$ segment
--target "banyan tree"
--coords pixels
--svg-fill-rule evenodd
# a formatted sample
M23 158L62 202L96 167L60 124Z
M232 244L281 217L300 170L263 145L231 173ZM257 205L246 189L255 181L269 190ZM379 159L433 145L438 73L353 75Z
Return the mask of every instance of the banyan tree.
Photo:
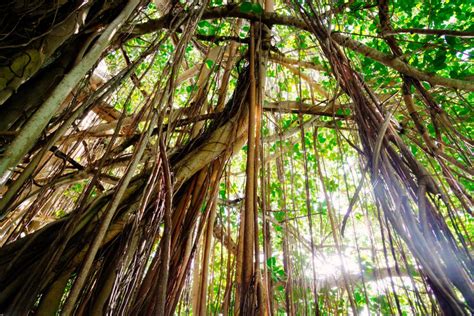
M19 315L470 315L474 312L473 253L473 132L474 74L472 68L474 17L470 1L374 0L305 1L161 0L8 0L0 2L0 314Z

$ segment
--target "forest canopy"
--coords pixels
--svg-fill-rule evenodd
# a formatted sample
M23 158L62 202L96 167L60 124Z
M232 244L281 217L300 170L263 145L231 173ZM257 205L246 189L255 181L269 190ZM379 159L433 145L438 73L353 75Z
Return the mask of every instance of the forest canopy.
M0 314L13 315L118 315L472 315L474 311L473 217L474 81L473 61L474 15L470 1L372 0L283 0L236 1L228 0L83 0L37 1L6 0L0 6Z

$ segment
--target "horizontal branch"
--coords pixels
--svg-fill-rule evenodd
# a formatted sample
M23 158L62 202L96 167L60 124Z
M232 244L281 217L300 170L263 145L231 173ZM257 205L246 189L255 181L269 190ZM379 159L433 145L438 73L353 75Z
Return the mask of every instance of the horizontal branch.
M254 21L258 21L268 25L276 25L274 24L292 26L302 29L308 29L305 23L299 19L289 16L278 15L278 14L271 12L265 12L260 14L256 14L251 12L244 12L240 10L240 6L237 4L230 4L230 5L208 8L202 15L201 19L203 20L223 18L240 18ZM150 19L149 21L135 25L131 33L131 34L136 36L154 32L160 29L171 27L175 21L180 21L186 15L190 15L189 12L182 12L177 15L167 14L157 19Z
M280 102L276 102L266 103L263 107L265 111L285 113L295 113L310 114L314 115L334 117L341 118L346 118L348 115L340 114L335 114L339 107L331 106L319 106L297 101L282 101Z
M331 37L339 44L344 47L348 48L365 56L375 60L406 75L431 83L433 85L438 85L456 89L474 91L474 82L467 81L443 77L437 75L433 73L428 73L420 70L410 65L398 58L392 55L388 55L365 45L347 36L337 33L332 33Z
M216 44L220 42L231 41L248 44L250 39L246 38L242 38L238 36L220 36L208 35L196 34L196 38L199 40L204 41L211 42Z
M298 133L301 132L301 126L300 125L293 127L283 131L272 134L263 138L263 143L273 143L277 141L284 141ZM347 127L337 127L337 120L329 121L321 121L316 118L318 117L314 117L303 124L303 128L319 127L326 128L336 128L342 130L347 130ZM279 153L274 153L274 157L271 156L267 157L267 160L272 160L277 157Z
M389 32L385 32L384 35L394 35L404 33L416 34L433 35L444 36L442 35L448 36L461 37L466 38L470 38L474 37L474 32L468 31L447 30L445 29L430 29L410 28L400 28Z
M327 70L321 65L319 65L312 62L304 61L288 58L279 54L271 53L269 57L269 59L277 63L284 65L290 65L299 66L303 68L311 69L322 72Z
M418 69L391 55L385 54L375 49L369 47L347 36L337 33L332 33L331 36L338 44L379 62L404 74L433 84L461 90L474 91L474 82L442 77L432 73L428 73ZM281 15L271 12L264 12L260 14L256 14L251 12L242 12L239 5L230 5L210 8L205 11L202 16L203 20L209 19L226 18L241 18L253 21L258 21L268 25L282 25L294 27L311 32L311 30L304 21L296 17ZM178 20L176 15L167 14L158 19L150 19L149 21L135 25L132 31L132 36L136 36L156 31L165 28L170 28L173 22ZM181 17L190 12L183 12L177 15Z

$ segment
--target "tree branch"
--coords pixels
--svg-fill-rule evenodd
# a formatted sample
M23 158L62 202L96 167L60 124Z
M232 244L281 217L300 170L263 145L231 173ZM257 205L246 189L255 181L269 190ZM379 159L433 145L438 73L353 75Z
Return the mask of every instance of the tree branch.
M438 85L461 90L474 91L474 82L442 77L432 73L425 72L414 67L391 55L385 54L375 49L369 47L347 36L337 33L332 33L330 37L342 46L362 54L402 73L420 80L426 81L434 85ZM258 21L268 25L280 25L291 26L311 32L311 30L304 21L296 17L281 15L271 12L265 12L258 14L247 12L242 12L237 4L210 8L205 11L202 16L203 20L209 19L226 18L241 18L253 21ZM133 37L140 35L153 32L157 30L170 27L174 21L179 20L178 17L190 12L183 12L176 15L167 14L158 19L152 19L146 22L135 25L131 33Z
M279 102L266 103L263 107L265 111L285 113L298 113L325 116L342 118L346 118L348 115L340 114L335 114L339 107L334 105L334 103L329 102L329 106L317 106L310 104L297 101L283 101Z
M389 32L385 32L384 35L394 35L404 33L416 34L433 35L444 36L442 35L449 36L453 36L457 37L470 38L474 37L474 32L468 31L447 30L445 29L431 29L411 28L400 28Z

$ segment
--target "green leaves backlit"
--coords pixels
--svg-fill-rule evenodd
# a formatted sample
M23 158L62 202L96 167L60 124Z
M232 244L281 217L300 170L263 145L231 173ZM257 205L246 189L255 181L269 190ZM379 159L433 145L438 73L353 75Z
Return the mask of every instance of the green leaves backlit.
M240 6L240 11L243 13L249 13L262 14L263 12L264 11L262 7L259 3L255 3L249 2L245 1L247 2L242 2Z

